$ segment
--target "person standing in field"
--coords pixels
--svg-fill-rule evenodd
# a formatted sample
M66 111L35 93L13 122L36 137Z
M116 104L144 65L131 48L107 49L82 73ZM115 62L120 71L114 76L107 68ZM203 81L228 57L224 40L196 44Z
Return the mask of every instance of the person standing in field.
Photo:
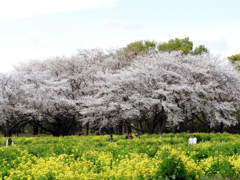
M197 137L194 136L193 139L193 144L197 144Z
M13 139L12 141L11 137L9 137L6 142L6 146L10 146L14 144Z
M112 142L114 141L113 135L111 134L109 138L109 141Z
M195 136L191 136L188 140L188 144L197 144L197 138Z

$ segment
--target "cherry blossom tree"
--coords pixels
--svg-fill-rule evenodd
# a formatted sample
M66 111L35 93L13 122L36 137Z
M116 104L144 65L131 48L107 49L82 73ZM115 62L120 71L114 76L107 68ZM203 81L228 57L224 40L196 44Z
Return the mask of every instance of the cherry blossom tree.
M1 97L0 112L2 125L6 124L7 120L18 125L20 119L27 123L31 123L45 131L57 136L75 134L84 129L88 132L90 130L100 133L104 131L122 133L133 130L146 133L185 131L209 131L237 125L237 114L240 110L240 83L239 72L235 71L231 64L226 60L215 57L209 54L204 54L196 56L184 55L180 52L164 53L150 52L130 59L119 51L107 53L99 50L86 51L82 49L77 56L57 58L44 61L34 62L16 67L15 71L10 75L1 75ZM13 121L11 114L15 117Z

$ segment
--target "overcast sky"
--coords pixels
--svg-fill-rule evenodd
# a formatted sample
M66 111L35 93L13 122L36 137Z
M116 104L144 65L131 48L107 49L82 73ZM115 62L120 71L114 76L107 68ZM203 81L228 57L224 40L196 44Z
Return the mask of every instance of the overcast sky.
M178 38L189 37L193 41L195 45L202 44L206 45L212 53L225 56L240 52L240 16L239 12L240 4L240 0L201 0L197 1L191 0L4 0L0 0L0 72L6 72L12 69L12 65L16 65L20 62L26 62L33 59L45 59L49 57L60 56L69 56L75 53L77 49L84 48L114 48L121 47L132 41L150 39L148 40L165 41L171 38L180 37Z

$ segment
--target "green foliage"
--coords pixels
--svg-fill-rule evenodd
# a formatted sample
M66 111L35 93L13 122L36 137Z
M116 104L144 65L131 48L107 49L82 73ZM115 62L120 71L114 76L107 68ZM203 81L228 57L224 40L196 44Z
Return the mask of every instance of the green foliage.
M156 45L156 42L152 41L135 41L137 42L133 42L127 45L128 46L124 48L124 51L128 53L133 53L133 55L136 55L134 56L141 54L146 53L151 49L155 49Z
M192 52L193 46L193 42L189 40L188 36L187 38L181 39L178 38L169 40L168 42L160 44L158 47L158 50L164 52L178 51L182 51L184 55L185 54L188 54Z
M233 63L237 63L240 62L240 54L235 54L237 55L233 55L227 58Z
M168 158L167 156L167 158L163 160L159 169L156 174L156 177L158 177L158 179L164 178L163 179L173 180L177 179L178 180L183 180L187 179L187 173L184 165L182 161L177 157L172 157Z
M209 51L204 45L200 45L194 49L192 53L194 55L199 55L205 53L209 53Z
M221 175L221 177L234 177L236 172L235 173L234 167L229 161L225 160L219 160L219 159L215 161L210 168L208 172L209 177L210 176Z
M234 64L236 69L240 71L240 54L235 54L237 55L233 55L229 57L228 58L232 64Z
M186 54L199 55L204 53L208 53L210 51L203 45L201 45L197 46L193 51L193 42L187 37L182 39L178 38L172 39L167 42L162 43L157 46L157 42L153 41L139 41L133 42L129 44L123 49L125 53L129 54L134 57L135 56L149 52L149 50L154 49L155 51L156 47L158 51L163 52L182 51L182 53L186 55Z

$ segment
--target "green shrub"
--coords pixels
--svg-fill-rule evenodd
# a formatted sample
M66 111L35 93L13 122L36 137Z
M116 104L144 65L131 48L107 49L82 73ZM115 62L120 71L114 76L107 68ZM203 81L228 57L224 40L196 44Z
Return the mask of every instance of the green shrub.
M172 156L174 157L171 157L164 159L159 168L159 169L156 174L156 179L161 179L176 180L184 180L188 179L187 176L187 172L183 163L180 158L176 157Z
M221 160L219 159L214 163L213 163L209 170L207 174L209 175L207 176L212 176L219 175L223 177L234 177L236 173L235 172L233 165L231 165L229 161L225 160Z

